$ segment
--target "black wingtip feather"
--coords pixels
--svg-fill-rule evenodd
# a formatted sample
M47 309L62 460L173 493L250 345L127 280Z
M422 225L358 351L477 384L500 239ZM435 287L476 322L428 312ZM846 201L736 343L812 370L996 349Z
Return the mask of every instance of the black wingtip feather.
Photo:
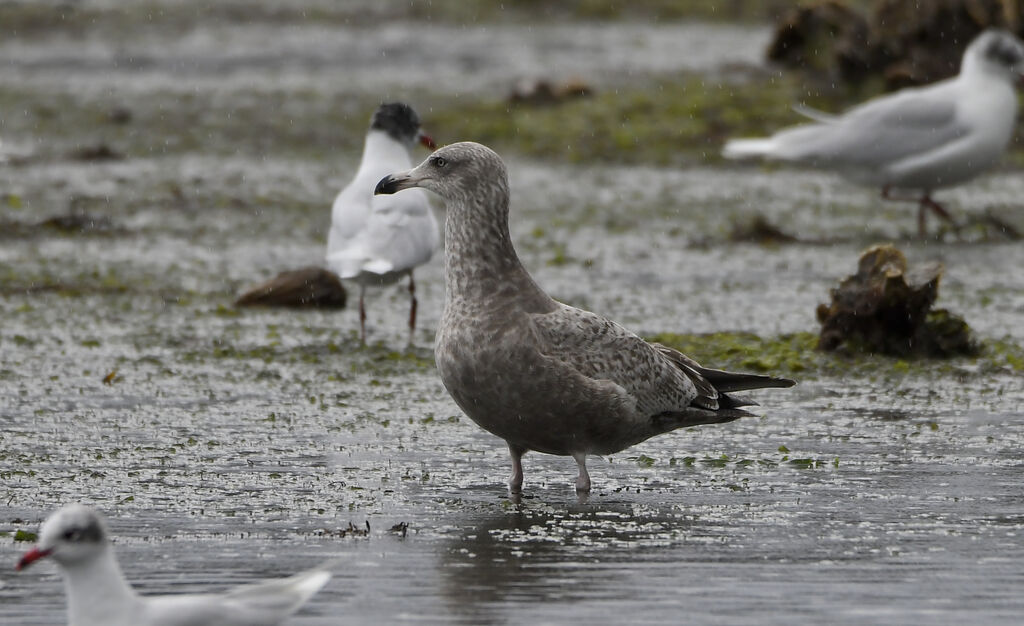
M727 372L727 371L705 368L699 368L699 373L710 382L720 392L726 393L736 391L765 388L787 388L795 385L796 381L784 378L761 375Z

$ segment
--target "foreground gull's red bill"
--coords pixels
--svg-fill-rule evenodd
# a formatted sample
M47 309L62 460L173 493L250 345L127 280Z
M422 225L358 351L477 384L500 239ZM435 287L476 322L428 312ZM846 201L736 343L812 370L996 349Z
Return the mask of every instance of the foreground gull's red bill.
M24 554L16 566L16 570L20 571L32 563L49 555L51 551L47 550L41 550L37 548L33 548Z

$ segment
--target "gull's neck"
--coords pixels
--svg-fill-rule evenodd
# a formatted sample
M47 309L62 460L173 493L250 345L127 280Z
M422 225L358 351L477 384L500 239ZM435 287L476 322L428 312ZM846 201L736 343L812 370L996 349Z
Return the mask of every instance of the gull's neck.
M522 265L512 244L508 224L509 197L507 187L499 183L484 187L482 196L449 199L446 206L445 246L446 303L449 307L457 302L486 302L489 309L513 304L529 310L546 311L555 307L554 303L536 284Z
M980 50L970 52L964 56L958 78L962 81L968 83L976 83L988 81L995 81L1006 82L1012 85L1013 79L1009 76L1007 72L1003 72L989 60L986 60Z
M63 575L67 595L69 622L70 626L119 623L118 616L123 617L140 599L123 576L111 547L107 545L95 558L63 566Z
M375 176L379 178L400 169L412 167L408 149L404 144L394 139L383 130L371 129L366 136L360 166L355 178L366 176Z

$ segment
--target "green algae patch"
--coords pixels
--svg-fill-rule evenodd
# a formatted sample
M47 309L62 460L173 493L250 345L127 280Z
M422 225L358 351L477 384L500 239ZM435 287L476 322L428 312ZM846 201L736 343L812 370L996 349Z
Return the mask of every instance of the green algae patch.
M19 529L15 533L13 539L16 542L35 542L38 540L38 536L36 533Z
M982 341L980 353L975 356L944 359L896 358L878 354L853 354L845 352L826 353L816 349L818 336L810 332L791 333L770 337L762 337L752 333L734 332L720 332L707 334L685 334L661 333L645 337L648 341L661 343L687 354L706 367L790 377L798 380L852 376L867 378L915 376L929 377L942 376L967 376L977 373L1001 372L1012 373L1024 371L1024 348L1008 339Z
M880 89L868 86L855 89L844 85L809 86L796 75L775 75L749 69L738 75L713 77L704 75L660 76L648 83L597 89L589 96L545 104L512 102L506 98L451 99L434 103L424 122L438 138L477 141L503 152L513 152L525 156L576 163L610 163L676 165L722 161L721 147L728 138L766 136L784 127L808 122L792 109L798 103L829 112L842 112L854 103L882 93Z
M504 100L457 101L435 106L426 121L436 135L480 142L498 149L536 157L580 163L596 161L669 165L718 158L721 145L727 137L764 134L781 126L799 121L791 109L798 86L790 80L773 78L740 82L728 82L690 76L680 79L670 79L643 86L600 91L591 97L571 100L557 105L543 106L510 103Z
M987 364L995 368L1005 368L1015 372L1024 373L1024 347L1016 344L1007 338L996 340L990 340L983 343L982 350L983 357Z
M815 351L817 337L812 333L793 333L770 338L764 338L752 333L732 332L720 332L708 334L685 334L661 333L647 337L648 341L664 344L692 357L706 367L781 375L799 375L820 369L825 370L825 365L821 361L830 358Z

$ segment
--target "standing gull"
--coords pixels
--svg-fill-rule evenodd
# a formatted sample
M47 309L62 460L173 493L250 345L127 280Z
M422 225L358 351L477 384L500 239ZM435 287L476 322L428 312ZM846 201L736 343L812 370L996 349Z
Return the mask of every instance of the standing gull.
M446 201L445 259L446 301L435 344L436 363L444 385L460 407L478 425L507 441L512 461L511 491L520 492L523 481L521 458L528 450L573 457L580 468L575 489L586 493L592 485L586 467L586 455L615 453L658 434L689 426L728 422L751 414L739 408L754 403L726 392L767 387L789 387L794 381L706 369L683 354L659 344L651 344L617 324L598 315L557 302L540 289L522 265L512 245L508 228L509 190L505 165L497 154L483 145L464 141L441 148L413 170L385 177L377 185L376 194L390 194L416 186L433 191Z
M192 594L153 596L139 596L124 578L114 554L103 519L96 511L83 505L75 504L61 508L50 516L41 527L38 545L23 556L17 566L19 570L44 557L50 557L59 565L64 579L68 602L68 622L70 626L268 626L280 623L295 612L327 582L332 574L322 570L309 570L291 577L238 587L221 594Z
M338 194L334 202L326 256L327 265L343 280L353 280L359 284L360 337L364 344L366 315L364 302L365 288L370 285L384 285L396 282L405 274L409 277L410 310L409 321L410 342L415 329L417 305L413 269L428 262L439 245L439 229L435 218L430 210L426 194L419 191L411 195L391 198L375 197L373 191L375 183L385 174L413 165L408 151L418 142L433 149L433 140L421 131L419 117L411 107L402 103L388 103L380 106L373 116L365 141L361 162L354 179Z
M808 164L835 171L855 183L881 188L884 199L909 199L891 195L893 189L920 193L912 198L919 203L918 230L923 238L927 209L956 226L950 214L930 196L934 190L966 182L994 165L1005 151L1013 133L1018 106L1014 85L1024 69L1024 44L1009 32L991 29L976 37L965 51L959 75L922 88L910 88L869 101L837 116L806 110L800 111L817 122L789 128L763 139L738 139L727 142L722 153L728 158L761 157Z

